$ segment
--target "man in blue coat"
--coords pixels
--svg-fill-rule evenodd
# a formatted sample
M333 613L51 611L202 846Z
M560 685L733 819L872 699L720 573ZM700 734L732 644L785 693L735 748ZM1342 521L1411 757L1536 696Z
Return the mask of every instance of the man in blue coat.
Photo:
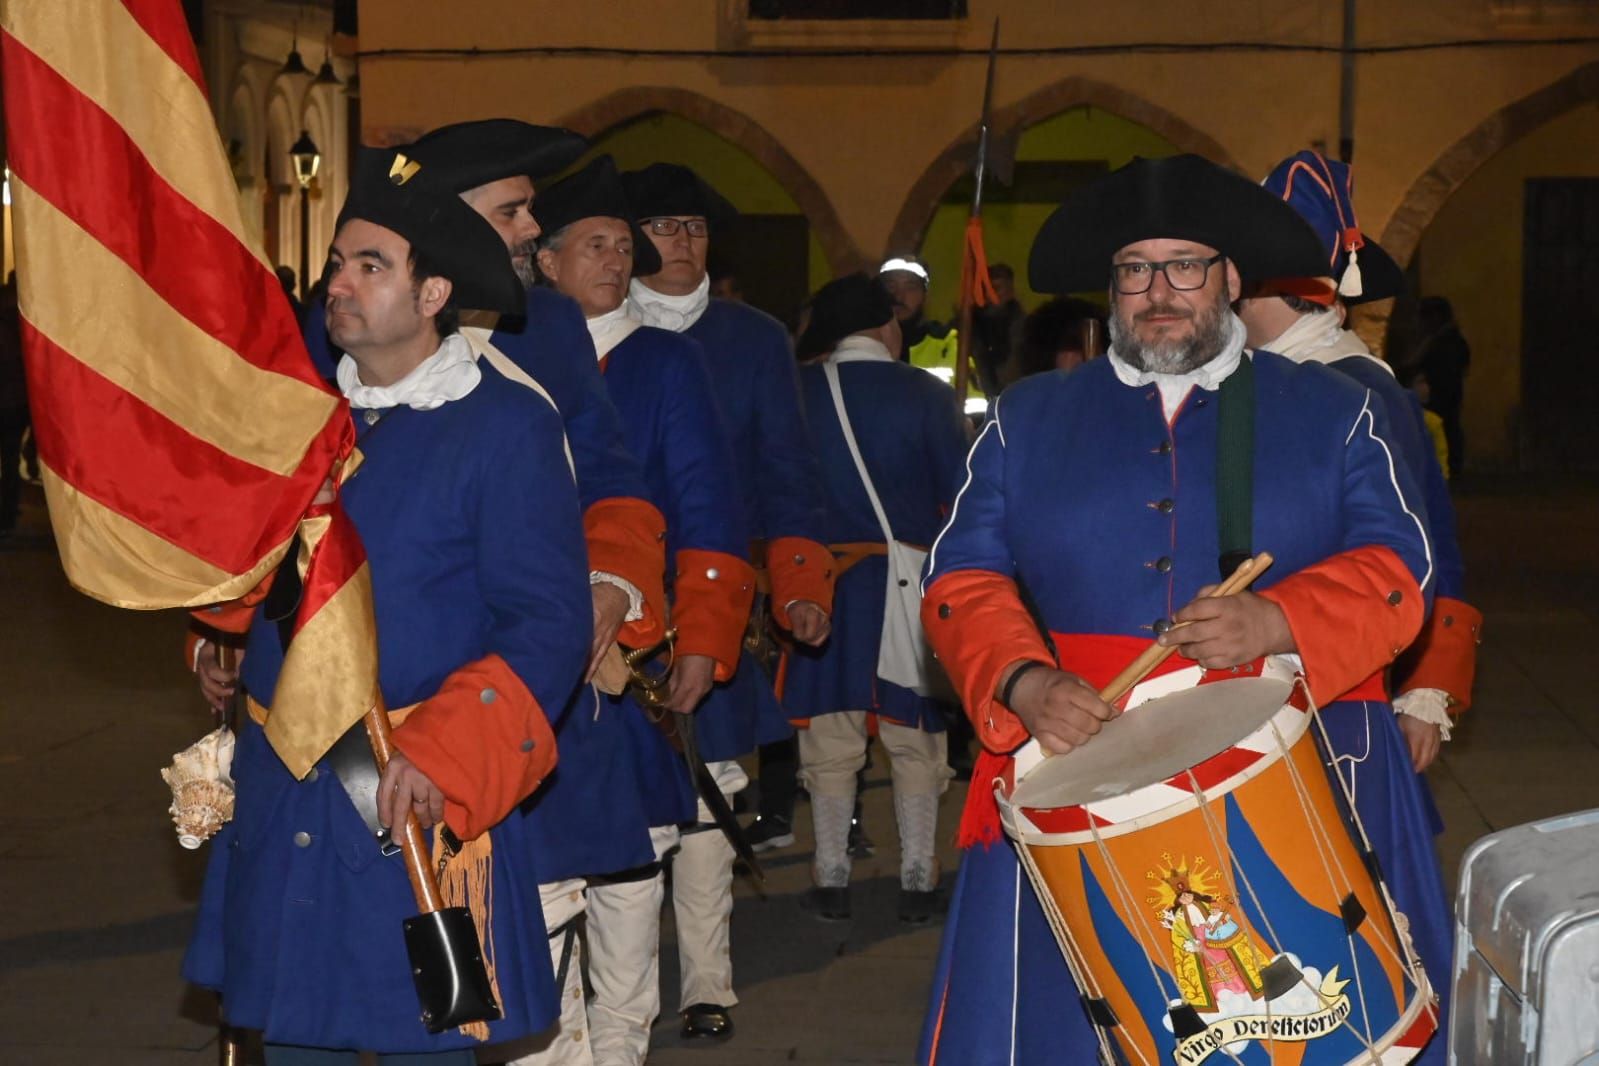
M373 584L382 695L393 719L395 753L377 786L376 819L388 826L412 812L425 827L446 824L462 846L434 850L447 903L472 907L503 1018L480 1030L430 1034L420 1019L400 924L417 909L401 858L385 856L329 757L297 781L264 740L285 642L265 607L254 611L242 673L251 713L241 727L232 772L237 785L236 819L216 840L185 974L220 991L229 1023L263 1031L271 1066L316 1066L348 1062L357 1050L379 1051L381 1061L470 1065L479 1041L516 1039L546 1028L557 1010L530 842L524 820L511 814L549 772L555 757L550 720L564 707L585 663L590 606L580 510L558 414L546 400L482 363L453 326L456 306L505 311L522 303L519 285L492 230L459 200L388 180L392 153L375 152L361 161L329 255L328 332L345 352L336 375L352 407L363 463L339 491L365 546Z
M1136 162L1071 195L1048 220L1033 245L1031 287L1044 292L1078 292L1109 281L1112 350L1074 372L1038 374L1007 389L969 455L964 486L929 559L922 618L984 745L962 821L963 858L919 1054L921 1063L1011 1064L1093 1061L1115 1037L1115 1020L1101 1012L1091 1021L1035 894L1024 884L1014 846L1001 833L992 782L1013 778L1012 752L1034 737L1047 754L1087 746L1116 712L1096 694L1153 639L1206 668L1229 668L1266 655L1298 655L1335 764L1349 786L1384 879L1439 996L1448 988L1450 924L1422 792L1387 698L1383 671L1419 632L1437 577L1421 493L1394 452L1385 410L1349 377L1245 347L1245 328L1229 308L1246 278L1303 277L1323 270L1324 253L1313 232L1272 194L1195 156ZM1270 551L1277 560L1252 592L1216 598L1203 595L1249 551ZM1239 438L1240 414L1253 429Z
M734 488L734 462L700 346L688 337L638 323L625 299L634 266L650 274L660 267L657 252L636 226L611 157L603 156L542 193L535 212L544 231L537 259L542 276L584 310L605 382L624 423L627 447L642 463L651 499L666 517L670 616L677 635L669 687L661 700L641 699L633 690L607 699L591 718L611 725L594 760L630 766L627 776L608 781L598 770L564 781L560 771L533 811L537 819L552 802L575 811L558 828L584 836L607 835L602 818L628 823L610 834L647 828L655 850L650 862L589 862L587 937L592 998L589 1031L594 1060L600 1066L636 1066L647 1057L651 1024L659 1012L659 921L664 889L660 858L679 842L679 825L695 822L695 790L686 766L665 735L689 729L708 737L729 731L724 718L736 709L726 701L713 705L705 699L715 681L727 682L738 668L755 585L743 510Z
M1346 308L1399 295L1404 287L1403 272L1379 244L1361 232L1353 207L1353 178L1350 166L1306 149L1280 162L1263 185L1295 209L1317 231L1326 252L1326 272L1316 279L1269 279L1252 286L1236 309L1248 332L1248 343L1302 362L1318 362L1348 375L1371 390L1388 413L1397 457L1406 464L1424 495L1437 562L1435 605L1419 638L1397 663L1394 706L1418 773L1433 763L1456 718L1469 707L1482 614L1464 600L1464 573L1448 479L1436 457L1418 398L1400 385L1388 364L1373 354L1357 334L1345 327Z
M710 243L737 219L733 206L687 167L659 164L621 176L636 219L659 253L660 270L632 279L628 295L632 313L643 323L686 335L700 344L709 366L714 397L729 432L735 463L736 492L750 535L763 543L772 617L800 642L815 646L827 637L834 563L821 539L824 514L819 474L799 406L795 367L786 330L775 320L743 303L710 299L707 260ZM727 928L732 906L732 847L704 823L710 816L702 810L700 831L686 832L673 871L673 902L677 921L685 1035L722 1036L732 1031L728 1007L735 1005ZM762 744L792 735L784 713L752 657L745 653L744 664L729 681L716 683L699 715L725 724L701 737L701 750L728 796L748 782L735 760ZM709 668L703 661L690 667L703 678Z
M802 400L819 456L828 505L827 536L838 566L831 637L821 648L797 647L784 657L782 699L791 716L804 721L798 743L815 833L814 884L801 903L825 920L850 917L848 837L859 772L865 762L870 714L890 760L901 855L899 918L914 924L933 917L940 869L935 854L938 802L950 779L943 711L927 685L920 692L909 675L883 676L878 664L886 646L893 655L900 646L884 625L915 617L900 609L901 581L918 582L919 572L897 573L902 556L889 557L889 539L924 553L952 507L968 439L952 388L897 359L899 328L893 299L878 280L857 273L831 282L814 295L809 326L798 342Z

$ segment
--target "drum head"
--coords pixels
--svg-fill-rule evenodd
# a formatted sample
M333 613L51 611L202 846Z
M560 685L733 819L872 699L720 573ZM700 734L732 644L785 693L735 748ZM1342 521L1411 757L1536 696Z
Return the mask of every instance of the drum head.
M1267 723L1288 702L1293 683L1275 678L1250 677L1213 682L1146 702L1110 722L1088 743L1065 754L1046 757L1018 783L1009 800L1012 806L1045 809L1081 805L1109 799L1165 780L1224 751Z

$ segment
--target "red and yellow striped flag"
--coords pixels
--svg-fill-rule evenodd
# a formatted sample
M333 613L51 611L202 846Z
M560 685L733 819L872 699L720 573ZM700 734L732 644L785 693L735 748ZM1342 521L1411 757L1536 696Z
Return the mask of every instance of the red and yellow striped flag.
M199 605L242 596L272 574L298 530L304 594L267 729L275 747L299 776L370 706L376 696L376 652L369 577L359 539L338 505L311 506L323 482L353 468L353 432L345 402L318 381L277 278L245 230L234 181L208 105L199 64L178 0L0 0L0 39L23 341L33 418L51 518L67 576L83 592L115 605L145 609Z

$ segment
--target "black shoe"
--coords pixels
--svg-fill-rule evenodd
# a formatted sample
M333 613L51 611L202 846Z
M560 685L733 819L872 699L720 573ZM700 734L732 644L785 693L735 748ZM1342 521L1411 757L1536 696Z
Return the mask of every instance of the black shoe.
M903 923L914 925L926 924L942 912L942 903L938 891L914 891L901 888L898 900L898 920Z
M734 1032L734 1024L726 1006L698 1002L682 1012L684 1020L680 1035L685 1039L694 1039L705 1038L724 1040L731 1037Z
M811 913L821 920L832 922L844 922L850 920L851 914L850 893L848 887L830 887L812 886L800 898L800 908Z
M858 859L872 857L875 853L875 844L865 831L862 823L858 816L852 819L847 842L847 852L851 858Z
M752 849L757 853L793 845L796 839L790 821L777 815L760 815L745 829L745 837Z

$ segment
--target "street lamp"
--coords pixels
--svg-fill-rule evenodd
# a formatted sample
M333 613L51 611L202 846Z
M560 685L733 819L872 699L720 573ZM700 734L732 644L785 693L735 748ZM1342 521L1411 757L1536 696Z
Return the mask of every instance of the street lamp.
M300 187L300 226L301 238L299 276L301 300L307 299L309 291L309 188L317 173L321 162L320 152L306 130L302 130L300 137L289 150L296 180Z

